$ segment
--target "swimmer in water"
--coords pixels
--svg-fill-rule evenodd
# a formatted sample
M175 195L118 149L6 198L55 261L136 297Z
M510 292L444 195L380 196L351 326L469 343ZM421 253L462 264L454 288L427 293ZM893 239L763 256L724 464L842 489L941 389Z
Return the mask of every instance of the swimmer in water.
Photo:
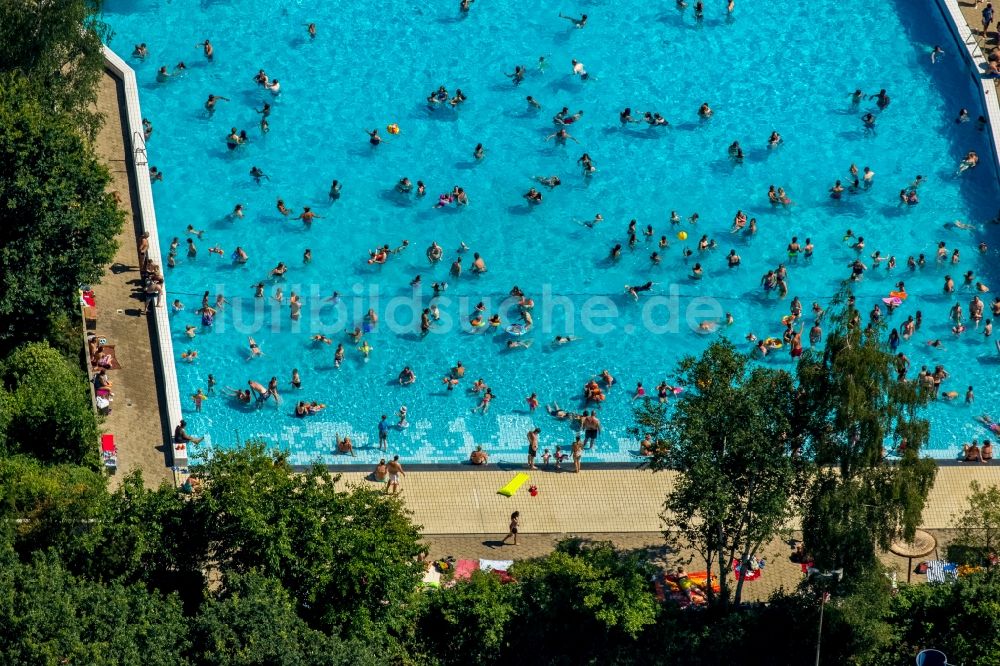
M376 128L370 131L365 130L369 137L369 143L373 146L378 146L383 140L378 133L378 129Z
M201 48L206 58L209 62L213 61L214 57L214 48L209 39L205 39L202 43L195 45L195 48Z
M579 143L577 139L571 135L564 129L560 128L557 132L546 137L546 142L554 138L555 138L557 144L565 144L567 139L573 140L574 142Z
M571 61L572 67L572 74L580 76L581 80L587 80L589 76L585 69L583 63L574 59Z
M329 201L335 201L339 199L341 195L341 190L342 186L338 180L333 180L329 192Z
M263 178L270 180L269 176L264 173L259 167L253 166L250 171L250 175L254 180L259 185L261 180Z
M560 12L559 17L567 20L571 22L575 28L580 29L584 28L588 19L588 15L584 14L578 19L570 16L564 15Z
M967 170L977 166L979 159L977 153L973 151L969 151L958 167L957 173L962 173Z
M877 100L876 104L879 109L883 110L890 104L891 100L887 94L885 89L881 89L877 94L869 96L869 99L875 99Z
M527 104L529 105L529 111L540 110L542 107L540 103L536 101L531 95L526 97Z
M930 53L930 59L932 64L936 64L938 58L944 55L943 49L939 46L935 45Z
M307 26L307 30L309 35L311 39L315 39L317 32L316 23L309 23Z
M263 355L263 353L255 341L253 337L249 337L248 340L250 354L247 358L248 361L252 359Z
M651 290L654 284L652 281L647 281L646 283L638 286L625 285L625 291L632 296L635 301L638 301L639 293Z
M230 101L230 99L226 97L209 94L204 106L209 114L213 114L215 110L216 103L220 100L225 101Z
M869 112L862 116L862 121L864 125L864 130L866 135L874 133L875 131L876 118L873 114Z
M554 176L543 177L545 176L534 176L534 180L551 189L556 187L560 185L561 181L558 176L552 175Z
M299 216L294 219L302 220L306 224L310 224L315 219L321 219L321 216L311 211L310 207L304 205L303 212Z
M512 80L515 85L519 85L524 79L526 75L525 67L518 65L515 68L513 73L505 73L505 76L512 79Z
M527 200L529 204L538 204L542 202L543 198L541 193L532 187L529 191L522 196Z

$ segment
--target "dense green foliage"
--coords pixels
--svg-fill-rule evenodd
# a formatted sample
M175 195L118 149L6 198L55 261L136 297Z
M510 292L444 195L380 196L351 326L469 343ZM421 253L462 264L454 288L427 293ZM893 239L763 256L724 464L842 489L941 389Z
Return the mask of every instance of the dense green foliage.
M44 339L60 315L79 308L78 286L96 281L113 258L117 247L115 236L122 228L124 216L107 190L108 172L96 159L71 116L53 114L44 101L34 98L35 89L27 81L0 74L0 276L0 349L8 349L22 341ZM18 3L3 3L5 8Z
M748 563L762 545L772 540L792 516L796 498L797 465L789 449L788 438L794 414L794 390L792 376L785 371L751 366L749 357L736 351L732 343L725 339L711 344L699 358L687 357L678 364L681 383L693 389L682 394L657 438L660 443L648 462L654 470L671 469L678 472L665 504L664 522L683 547L689 547L700 553L708 570L714 569L719 576L721 605L729 602L734 558ZM742 580L735 582L734 603L741 602Z
M949 558L968 565L993 564L1000 548L1000 487L994 485L984 488L976 481L972 481L969 488L970 494L967 500L967 506L953 517L953 524L960 532L949 548Z
M0 453L27 453L44 462L82 463L95 461L97 453L98 423L91 404L85 376L80 369L46 344L37 343L22 346L0 362Z
M415 559L422 549L416 527L407 519L399 499L367 487L346 489L323 467L317 466L297 475L283 459L269 457L262 444L252 444L242 450L218 453L198 470L207 488L195 501L195 518L203 527L207 547L204 552L224 574L255 571L279 579L299 603L302 610L318 627L339 628L352 635L368 635L384 623L393 626L424 569Z
M184 663L179 656L188 644L186 624L177 598L166 597L139 586L124 586L117 582L101 584L80 579L70 574L54 554L38 554L26 563L18 562L9 550L0 550L0 624L4 629L0 634L0 660L7 664L173 664Z
M195 619L191 632L197 664L223 666L251 666L259 664L323 664L331 666L378 666L385 663L381 655L355 640L345 641L311 628L298 616L294 602L278 581L253 574L231 577L224 593L207 601Z
M97 85L104 68L100 37L106 33L106 28L98 19L95 9L99 3L82 0L61 0L54 2L43 0L20 0L0 3L0 72L5 77L0 84L0 90L10 88L12 80L22 82L44 109L66 117L87 136L92 136L100 124L100 117L92 110ZM26 94L26 88L20 88L20 94Z

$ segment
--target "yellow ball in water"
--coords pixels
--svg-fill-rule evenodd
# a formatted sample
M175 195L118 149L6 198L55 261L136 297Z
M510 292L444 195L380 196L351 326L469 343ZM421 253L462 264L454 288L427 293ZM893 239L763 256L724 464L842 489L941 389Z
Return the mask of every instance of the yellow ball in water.
M677 238L682 241L686 240L688 235L687 236L687 232L683 231L681 231L677 234Z

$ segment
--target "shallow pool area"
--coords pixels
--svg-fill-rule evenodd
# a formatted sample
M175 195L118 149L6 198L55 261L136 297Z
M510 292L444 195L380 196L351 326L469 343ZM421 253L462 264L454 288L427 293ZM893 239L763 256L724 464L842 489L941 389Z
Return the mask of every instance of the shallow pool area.
M691 7L596 0L561 7L539 2L476 2L463 14L457 1L424 6L395 3L105 0L103 11L114 32L109 44L125 58L144 41L149 57L129 59L138 77L143 114L152 122L148 158L165 176L153 185L163 256L177 238L176 265L166 269L171 326L187 431L220 448L258 437L290 451L292 463L371 464L388 454L410 463L459 463L479 444L494 461L523 462L528 429L541 426L541 449L569 448L575 432L546 413L546 404L580 412L583 386L606 368L616 379L597 409L604 429L583 463L636 461L638 444L627 432L638 381L654 399L658 383L673 383L676 362L724 334L749 351L746 335L781 336L793 296L801 299L807 338L812 303L828 304L858 256L868 268L854 289L865 314L905 280L908 297L889 318L894 326L921 311L922 328L899 348L912 361L911 378L924 365L948 369L944 390L959 394L927 408L933 425L929 456L954 459L963 441L989 435L974 417L998 411L1000 357L994 341L967 318L973 291L962 276L986 285L984 323L1000 287L997 179L975 89L932 0L755 4L739 0L731 17L724 2L709 2L700 21ZM245 406L225 392L275 377L280 398ZM761 276L782 264L788 269L788 298L761 289ZM526 324L511 290L515 284L534 302L527 334L511 335L507 327ZM647 111L662 114L669 126L619 122L626 106L637 120ZM851 164L874 171L871 187L850 191ZM226 299L208 326L198 313L204 295ZM496 396L484 414L472 385L480 377ZM963 306L968 331L955 336L949 314L955 302ZM465 101L429 105L426 97L441 86ZM426 183L426 196L396 191L402 177ZM787 348L768 355L763 362L794 370ZM261 68L281 85L277 96L253 81ZM378 423L384 413L391 424L386 452L378 449ZM737 210L756 220L756 234L733 228ZM357 456L337 455L336 435L352 437ZM438 314L428 334L421 334L421 313L436 303ZM786 251L792 237L815 246L811 257ZM300 400L327 406L309 417L294 415ZM787 192L789 205L768 203L770 185ZM469 197L467 206L440 199L458 187ZM982 157L977 167L957 172L969 150ZM916 205L899 202L919 174ZM231 151L226 136L245 129L246 142ZM872 97L883 87L892 100L883 110ZM447 380L459 360L466 370L456 384ZM927 265L910 270L906 259L922 254ZM398 381L405 366L417 377L409 386ZM440 262L426 257L432 242L441 246ZM635 298L624 287L654 283ZM579 159L586 152L596 169L587 174ZM838 179L847 189L839 199L829 193ZM523 197L533 187L543 196L536 205ZM957 283L953 295L942 290L947 274ZM383 141L373 147L367 133L376 127ZM932 64L930 51L938 43L946 52ZM334 178L342 185L336 201L328 195ZM204 106L209 94L220 96L211 114ZM537 177L560 177L556 188L538 182ZM481 302L484 326L470 325ZM564 106L571 124L552 121ZM742 259L736 268L727 266L731 249ZM559 16L587 17L585 28ZM211 61L204 56L205 38L215 47ZM635 219L636 241L630 248L628 226ZM969 385L975 389L974 405L963 402ZM510 76L520 64L526 70L520 83ZM477 252L488 270L473 272ZM307 205L317 218L297 220ZM393 249L383 264L376 247ZM448 284L434 300L433 282ZM717 247L699 250L703 235ZM359 342L344 332L362 327ZM396 428L404 404L407 426ZM160 66L174 75L158 82ZM729 155L736 140L743 159ZM964 107L971 121L955 122ZM196 409L199 388L209 395ZM450 274L460 256L461 276Z

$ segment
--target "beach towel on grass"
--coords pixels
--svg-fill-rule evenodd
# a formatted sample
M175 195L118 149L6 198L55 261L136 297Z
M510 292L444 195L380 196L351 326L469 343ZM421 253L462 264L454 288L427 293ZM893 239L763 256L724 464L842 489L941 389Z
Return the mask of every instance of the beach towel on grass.
M517 491L529 478L528 474L522 472L517 474L516 474L512 480L504 486L498 490L498 493L507 497L513 496Z

